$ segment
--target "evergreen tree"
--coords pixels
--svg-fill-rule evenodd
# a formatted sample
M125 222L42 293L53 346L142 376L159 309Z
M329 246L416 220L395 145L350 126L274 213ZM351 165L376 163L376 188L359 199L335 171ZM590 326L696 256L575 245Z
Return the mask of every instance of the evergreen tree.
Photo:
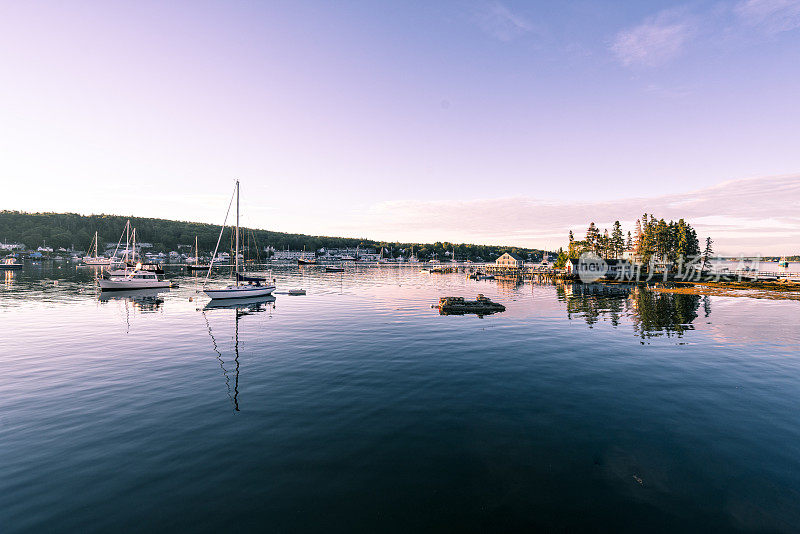
M642 253L643 239L643 232L642 223L640 219L636 219L635 232L633 247L637 255Z
M712 256L713 252L713 248L712 247L713 241L711 237L707 237L706 242L705 248L703 252L703 257L701 271L704 270L708 259Z
M594 222L591 222L587 230L586 237L586 242L590 250L596 254L600 254L600 235L599 231Z
M624 238L620 222L615 220L613 227L611 238L611 253L613 257L618 258L621 256L624 249Z

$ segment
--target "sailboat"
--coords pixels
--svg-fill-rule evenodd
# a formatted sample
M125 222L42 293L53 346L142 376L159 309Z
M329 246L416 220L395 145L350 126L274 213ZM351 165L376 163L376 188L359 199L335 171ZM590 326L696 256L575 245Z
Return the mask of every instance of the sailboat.
M112 260L108 258L99 256L98 247L99 243L98 238L98 233L96 230L95 236L92 242L94 245L94 256L84 256L83 261L84 265L101 266L107 266L111 264ZM91 254L91 244L89 251Z
M249 277L239 272L239 213L240 185L237 179L235 185L236 211L235 242L235 249L234 253L235 263L234 274L235 283L219 289L204 289L204 292L212 299L233 299L257 297L270 295L276 289L274 285L265 279L254 277ZM227 221L227 213L226 218L223 224L214 254L212 258L216 255L220 240ZM213 264L213 258L208 267L208 273L206 277L206 283L210 275Z
M199 255L198 238L196 235L195 252L195 256L194 263L187 263L186 265L187 271L191 272L194 271L208 270L209 265L204 265L200 264L199 259Z
M306 259L303 257L297 259L298 265L315 265L317 264L317 260L315 258L311 259ZM303 255L305 256L305 247L304 245L303 251Z

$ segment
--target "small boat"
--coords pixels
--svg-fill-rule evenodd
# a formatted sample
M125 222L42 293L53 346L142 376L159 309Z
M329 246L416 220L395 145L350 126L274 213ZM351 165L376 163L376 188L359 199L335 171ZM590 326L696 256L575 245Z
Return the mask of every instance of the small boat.
M333 273L340 272L344 272L345 269L341 267L330 267L330 266L325 268L325 272L329 272Z
M9 258L5 258L1 264L0 262L0 270L15 270L22 269L23 264L17 262L16 258L11 257Z
M209 265L204 265L199 262L199 255L198 238L196 235L195 254L194 263L187 263L186 268L188 272L202 271L206 271L209 269Z
M136 269L121 276L107 276L99 280L100 290L128 290L139 289L168 288L171 286L171 282L159 278L157 274L152 272Z
M83 258L83 262L85 265L96 266L109 266L114 262L109 258L99 256L98 237L98 233L96 230L95 235L92 243L94 244L94 256L86 256ZM89 251L91 252L91 243Z
M287 293L289 295L306 295L306 290L302 289L289 289Z
M298 257L297 261L298 265L316 265L318 260L314 259L310 260L306 260Z
M239 272L239 203L240 189L239 180L235 181L236 213L235 238L235 250L234 252L235 264L234 272L236 273L235 283L226 287L217 289L204 289L204 293L212 299L224 299L247 298L266 296L271 295L276 288L274 284L269 282L265 279L244 275ZM226 214L226 220L223 224L217 244L217 249L227 220ZM213 259L208 269L210 274L210 269L213 264ZM212 257L216 256L217 251L216 248Z
M789 263L786 257L784 256L782 257L781 257L778 263L779 266L784 268L789 266Z

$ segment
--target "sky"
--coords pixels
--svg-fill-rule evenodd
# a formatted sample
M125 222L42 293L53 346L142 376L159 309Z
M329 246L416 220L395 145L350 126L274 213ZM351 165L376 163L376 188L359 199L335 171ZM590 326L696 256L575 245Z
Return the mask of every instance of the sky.
M717 253L799 254L800 245L800 0L515 2L507 1L423 2L178 1L0 2L0 209L133 215L221 223L235 178L242 182L242 224L279 231L403 241L446 241L518 245L553 249L565 245L570 228L580 237L591 220L606 228L619 219L628 230L643 211L665 218L687 218L703 237L713 236Z

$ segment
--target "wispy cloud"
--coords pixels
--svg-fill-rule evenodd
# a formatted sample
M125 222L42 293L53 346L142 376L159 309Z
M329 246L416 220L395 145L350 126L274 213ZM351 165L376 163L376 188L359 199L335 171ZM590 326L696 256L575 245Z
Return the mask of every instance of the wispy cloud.
M693 33L693 25L690 18L681 13L670 10L664 11L636 26L619 32L614 38L610 48L624 66L640 66L651 67L660 65L678 56Z
M465 201L421 201L383 202L362 213L354 228L370 228L370 233L377 237L401 240L444 240L556 248L565 245L567 232L572 228L580 237L591 220L608 229L618 219L631 231L636 220L644 211L666 219L684 218L696 227L702 237L711 235L717 243L716 249L723 253L800 254L800 175L787 176L738 180L695 191L652 198L632 198L602 202L552 203L533 198L512 198Z
M800 27L800 0L745 0L735 5L734 12L744 23L761 28L766 33L774 34L792 30Z
M480 28L487 34L501 41L507 42L515 39L533 30L533 25L524 17L511 11L508 7L499 2L492 2L484 4L480 7L476 16L476 20Z

